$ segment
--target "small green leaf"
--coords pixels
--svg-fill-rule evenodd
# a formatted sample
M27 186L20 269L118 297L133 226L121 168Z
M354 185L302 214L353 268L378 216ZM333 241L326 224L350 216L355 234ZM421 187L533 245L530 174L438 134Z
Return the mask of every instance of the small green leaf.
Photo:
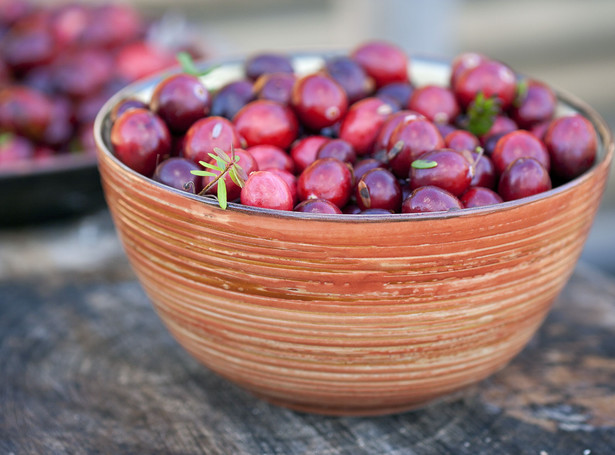
M223 180L222 178L218 180L217 192L217 196L219 205L222 209L226 209L227 207L227 192L226 185L224 179Z
M243 188L245 182L240 179L234 166L232 166L229 170L229 175L231 179L238 187Z
M200 75L198 70L191 55L187 52L182 51L176 54L176 58L181 66L183 72L196 76Z
M13 136L13 133L9 132L3 132L5 133L0 133L0 146L3 146L12 140Z
M190 170L191 174L199 176L204 176L216 178L219 175L214 173L213 172L197 170Z
M491 129L496 117L500 111L499 101L496 96L487 98L482 92L479 92L468 108L468 121L467 130L477 136L481 136L485 134Z
M205 167L209 169L215 170L219 172L223 172L224 170L224 165L220 166L218 163L218 165L210 164L212 163L201 162L203 167Z
M411 166L416 169L427 169L434 168L439 164L435 161L418 159L416 160L412 161Z
M209 156L216 161L217 166L222 173L227 166L227 161L223 160L225 159L212 153L208 153Z
M225 151L218 147L214 147L214 149L213 149L216 155L221 158L226 162L224 163L231 163L231 160L227 153Z

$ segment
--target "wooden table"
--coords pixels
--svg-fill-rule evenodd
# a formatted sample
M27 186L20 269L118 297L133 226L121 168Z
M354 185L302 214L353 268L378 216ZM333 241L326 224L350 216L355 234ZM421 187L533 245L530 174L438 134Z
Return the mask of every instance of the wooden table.
M542 328L526 349L506 368L482 383L421 410L391 416L368 418L344 418L302 414L270 405L222 379L195 361L172 339L155 314L126 261L106 211L75 220L23 230L0 231L0 454L353 454L466 454L599 455L615 453L615 279L580 263Z

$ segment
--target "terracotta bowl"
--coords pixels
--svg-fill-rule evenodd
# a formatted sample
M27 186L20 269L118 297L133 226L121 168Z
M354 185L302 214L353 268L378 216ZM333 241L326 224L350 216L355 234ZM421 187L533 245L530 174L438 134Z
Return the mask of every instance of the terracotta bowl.
M121 240L138 278L162 320L179 343L208 368L271 402L302 411L341 415L368 415L394 413L415 408L481 380L505 366L531 339L574 269L599 205L613 154L613 139L603 120L588 106L568 95L560 95L560 112L579 111L592 121L600 137L599 158L591 170L575 180L540 195L495 206L436 214L355 215L334 216L264 210L232 204L224 211L216 203L163 186L130 170L115 158L109 147L109 110L121 98L129 94L148 98L157 78L131 86L114 96L100 112L95 127L103 189ZM414 58L411 76L414 81L447 81L449 68L444 63ZM241 62L226 62L207 76L212 87L241 75ZM321 57L305 55L294 58L300 73L321 64Z

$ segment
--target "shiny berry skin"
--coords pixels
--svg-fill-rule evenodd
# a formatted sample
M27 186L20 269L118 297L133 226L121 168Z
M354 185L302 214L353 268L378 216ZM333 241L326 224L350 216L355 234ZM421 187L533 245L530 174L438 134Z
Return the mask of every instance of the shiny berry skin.
M548 172L550 168L550 160L548 151L544 144L532 134L524 130L518 130L506 134L499 139L491 156L496 171L500 174L514 161L518 158L525 157L530 157L535 159L541 163Z
M388 149L390 137L397 126L414 118L425 118L421 114L407 110L400 110L389 115L381 127L376 137L373 148L372 153L377 154Z
M291 192L292 197L293 201L293 205L296 205L298 200L297 183L297 177L292 173L283 169L275 168L271 168L267 169L264 169L282 178L287 184Z
M481 91L486 98L494 96L498 98L501 110L505 110L511 105L515 98L516 94L516 78L514 72L506 65L498 61L488 60L478 65L463 72L455 82L452 88L462 108L467 108Z
M201 170L200 166L187 159L179 157L172 157L163 161L156 166L152 179L168 186L194 194L198 194L202 188L202 177L192 174L191 170Z
M409 60L407 54L400 48L393 44L382 41L371 41L363 44L356 48L351 54L351 58L360 64L370 77L374 78L377 89L393 82L408 82Z
M372 209L384 209L391 212L397 212L401 210L402 196L402 192L401 187L396 177L389 171L383 168L375 168L365 173L357 183L355 187L355 199L357 204L361 210Z
M273 101L265 100L255 100L244 106L233 118L233 122L239 135L244 138L248 146L263 145L263 144L272 145L284 149L288 148L297 137L298 131L298 122L296 117L292 110L286 106L280 104Z
M565 179L575 178L590 168L595 160L598 141L596 132L590 121L578 114L574 114L558 118L552 121L545 134L544 141L549 152L551 159L553 173L558 177Z
M255 82L253 88L256 98L270 100L285 105L289 105L292 89L296 80L296 75L292 73L268 73L260 76Z
M353 103L370 95L374 89L374 81L356 61L347 56L339 56L328 59L325 63L325 72L338 83L346 92L349 104Z
M364 174L373 169L378 168L383 168L386 166L382 162L374 158L364 158L354 164L353 169L355 181L358 181Z
M489 58L482 54L474 52L465 52L456 56L451 63L451 74L449 84L450 87L454 87L457 80L462 73L471 68L473 68L484 62L489 60Z
M415 88L408 82L393 82L378 89L375 96L384 100L395 103L399 109L406 109Z
M322 74L310 74L297 80L293 88L291 96L291 104L301 122L309 129L316 131L332 125L342 119L345 115L348 108L348 102L346 94L343 88L330 77Z
M256 161L248 151L241 149L234 149L233 151L236 157L239 157L238 164L248 176L259 170L258 164ZM233 201L239 198L242 188L233 181L229 173L225 173L224 177L227 193L227 197L228 201ZM202 187L205 188L212 183L215 178L211 176L202 176ZM217 194L217 184L213 184L206 193L213 194ZM211 172L216 175L220 175L219 171L208 169ZM215 164L217 160L213 159L208 160L210 164Z
M299 200L301 201L313 198L328 200L340 208L344 206L349 201L352 190L353 177L350 167L346 164L334 158L324 158L315 161L306 168L299 176L297 182L297 187Z
M500 177L498 188L498 193L504 201L514 200L538 194L551 189L552 185L548 171L536 160L532 158L519 158L512 163L508 167Z
M284 180L279 176L272 172L266 171L257 171L250 174L241 191L240 200L243 205L269 209L288 211L292 211L294 207L294 203L290 188Z
M436 167L424 168L419 168L411 166L409 173L410 188L413 190L419 187L430 185L439 187L446 190L457 197L464 193L469 187L472 179L470 168L470 164L463 154L451 149L440 149L427 152L422 155L419 159L436 163Z
M557 99L555 93L548 85L536 80L528 80L526 92L521 100L516 100L510 108L510 116L520 128L528 129L537 124L549 120L553 117L557 103Z
M352 145L357 155L361 156L367 154L372 151L380 129L393 111L392 107L384 101L375 97L368 97L354 103L349 109L340 126L339 137Z
M322 145L332 139L321 135L320 135L312 135L299 139L291 146L290 155L295 164L295 169L297 173L300 173L313 162L315 162L318 151Z
M461 197L460 200L464 207L465 208L479 207L498 204L504 201L496 192L489 188L481 187L472 187L465 192Z
M196 121L188 130L185 135L183 156L195 162L204 161L208 162L210 159L209 153L214 153L214 148L218 147L226 152L230 152L231 148L239 148L242 146L240 138L233 124L224 117L210 116Z
M357 158L353 146L348 142L342 139L333 139L324 143L318 150L316 157L316 159L327 158L335 158L341 161L353 164L355 163Z
M110 118L111 122L115 122L119 116L129 109L136 108L141 108L148 109L148 105L142 101L136 98L129 97L121 100L113 107L110 113Z
M224 117L231 120L239 110L255 98L252 82L247 80L239 80L228 83L221 88L213 95L211 105L211 115Z
M166 78L157 84L152 94L150 102L150 109L162 118L167 124L173 134L184 134L193 123L209 114L211 101L208 90L197 77L189 74L181 73Z
M247 150L258 163L259 170L280 169L293 173L295 167L294 162L288 153L287 153L282 149L276 146L265 144L249 147Z
M455 210L464 208L458 198L447 191L441 188L434 186L424 186L416 189L402 202L402 213L417 213L434 212Z
M157 165L169 156L171 149L171 135L164 121L150 110L136 108L128 111L121 115L113 125L111 129L110 139L117 156L124 164L139 173L148 177L152 175Z
M515 131L519 129L518 125L510 117L503 115L497 115L494 120L493 124L487 133L479 138L485 149L488 154L491 154L495 145L496 140L492 145L494 147L489 147L488 143L494 136L498 136L498 139L505 134Z
M264 74L275 73L293 73L294 71L290 58L284 54L278 53L261 53L247 59L244 66L246 77L254 81Z
M470 152L464 150L464 154L470 163L472 179L469 187L485 187L490 189L494 189L496 185L498 176L493 162L489 156L472 151Z
M401 178L407 178L410 168L411 163L420 157L423 153L444 147L444 141L437 127L431 122L424 118L413 118L409 120L398 125L391 135L388 146L388 154L389 164L395 175Z
M445 136L444 139L446 147L459 151L474 151L480 144L479 139L473 134L468 131L464 130L455 130Z
M308 199L303 201L296 205L294 211L298 212L307 213L334 214L340 214L343 212L336 205L329 201L325 199Z
M460 108L453 92L448 88L435 85L426 85L414 90L408 104L408 109L418 112L433 122L444 124L451 123L460 114Z

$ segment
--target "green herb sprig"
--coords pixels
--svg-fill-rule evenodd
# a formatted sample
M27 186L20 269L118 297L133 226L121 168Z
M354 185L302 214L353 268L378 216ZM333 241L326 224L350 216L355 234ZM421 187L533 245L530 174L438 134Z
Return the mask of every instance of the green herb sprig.
M481 136L485 134L491 129L496 117L500 112L500 106L498 98L494 96L486 98L483 92L479 92L468 108L468 117L467 130L477 136Z
M199 70L195 63L193 57L187 52L183 51L176 54L176 58L181 67L183 72L195 76L199 77L204 76L216 69L220 65L215 65L208 68L204 70Z

